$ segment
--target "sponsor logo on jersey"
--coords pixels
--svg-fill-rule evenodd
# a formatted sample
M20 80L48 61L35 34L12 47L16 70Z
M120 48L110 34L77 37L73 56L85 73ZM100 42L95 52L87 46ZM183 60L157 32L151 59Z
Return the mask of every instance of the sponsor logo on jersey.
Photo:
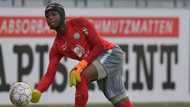
M81 33L77 32L75 33L74 34L74 39L79 40L80 38L80 34Z
M78 57L82 57L85 53L85 49L81 46L80 45L76 45L76 48L75 46L73 50L74 52Z

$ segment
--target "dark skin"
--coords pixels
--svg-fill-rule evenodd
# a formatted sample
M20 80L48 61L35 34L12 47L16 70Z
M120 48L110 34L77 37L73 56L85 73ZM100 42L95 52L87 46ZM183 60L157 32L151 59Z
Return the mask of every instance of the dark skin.
M57 28L61 25L59 25L61 22L61 17L59 13L60 12L58 12L54 10L51 10L46 13L46 18L45 16L48 25L50 28L55 30L60 33L64 33L66 25L65 24L64 22L63 26L62 24L60 28Z
M57 29L57 26L58 28L60 21L61 23L61 18L60 14L56 11L55 10L51 10L47 12L46 16L46 20L50 28L56 30L58 32L64 32L64 30L66 26L67 25L64 25ZM90 64L82 73L81 75L85 76L89 82L95 81L98 80L98 73L96 67L92 64ZM118 105L124 101L128 100L128 98L124 98L126 99L123 99L113 106L118 107L120 106ZM111 103L115 98L114 96L112 99L111 97Z
M46 20L50 28L53 29L58 27L60 22L61 22L61 18L58 12L54 10L51 10L47 12L46 16ZM94 65L92 64L88 66L82 73L82 75L84 75L89 81L90 82L98 79L98 74ZM63 29L65 29L63 25L62 29L61 27L60 30Z
M98 75L96 67L92 64L88 66L82 73L82 75L83 75L90 81L88 82L96 81L98 79ZM115 107L119 107L120 104L127 101L129 99L127 97L123 99L114 105ZM113 101L113 100L116 98L114 97L110 99L111 101L112 103Z
M58 12L53 10L49 11L48 11L46 15L46 20L48 24L51 29L54 29L58 27L61 20L61 18Z

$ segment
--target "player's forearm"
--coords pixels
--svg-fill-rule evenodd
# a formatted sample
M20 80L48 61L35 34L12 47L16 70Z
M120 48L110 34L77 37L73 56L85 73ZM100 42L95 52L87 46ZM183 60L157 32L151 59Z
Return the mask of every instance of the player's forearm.
M44 76L35 89L40 90L38 91L43 92L47 90L52 83L53 81L53 77L52 79L49 77Z
M46 91L50 85L51 85L54 80L56 72L57 65L58 64L50 61L50 64L49 64L47 73L45 74L39 82L36 88L38 90L42 92Z

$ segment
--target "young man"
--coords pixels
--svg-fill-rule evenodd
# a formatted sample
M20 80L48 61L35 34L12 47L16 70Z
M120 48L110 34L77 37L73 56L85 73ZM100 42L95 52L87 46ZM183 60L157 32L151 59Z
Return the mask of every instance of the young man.
M50 3L45 10L45 16L48 24L50 28L56 30L57 34L52 47L50 51L48 69L46 73L39 82L37 86L33 91L32 96L32 102L37 103L41 97L41 93L47 90L50 85L54 80L55 75L57 66L59 62L62 57L67 57L78 60L80 62L71 70L70 75L70 86L76 86L75 103L75 107L86 107L88 98L88 84L93 81L97 80L99 86L102 90L108 100L116 107L133 107L132 103L129 100L125 93L125 89L123 85L122 79L123 57L123 53L121 49L115 44L109 42L100 37L94 27L92 23L91 23L86 19L81 17L79 18L74 18L65 22L65 13L64 8L61 4L55 3Z

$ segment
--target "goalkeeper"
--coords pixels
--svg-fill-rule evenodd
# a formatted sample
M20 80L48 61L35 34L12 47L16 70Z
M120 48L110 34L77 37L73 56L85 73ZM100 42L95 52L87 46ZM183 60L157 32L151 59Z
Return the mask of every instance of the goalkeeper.
M123 57L123 51L116 45L105 40L99 36L92 23L91 23L86 19L82 17L76 18L71 19L66 21L65 18L65 12L64 7L60 4L54 2L49 4L48 4L45 10L45 17L49 27L57 32L57 34L54 41L49 54L49 63L48 68L46 73L39 82L35 88L32 93L32 102L37 103L40 98L42 93L47 90L50 85L54 80L57 68L59 62L62 57L67 57L78 60L79 62L70 72L70 86L76 86L75 101L75 107L86 107L88 98L88 84L93 81L97 81L99 86L102 90L107 99L116 107L133 107L133 106L129 99L126 95L124 85L122 79Z

